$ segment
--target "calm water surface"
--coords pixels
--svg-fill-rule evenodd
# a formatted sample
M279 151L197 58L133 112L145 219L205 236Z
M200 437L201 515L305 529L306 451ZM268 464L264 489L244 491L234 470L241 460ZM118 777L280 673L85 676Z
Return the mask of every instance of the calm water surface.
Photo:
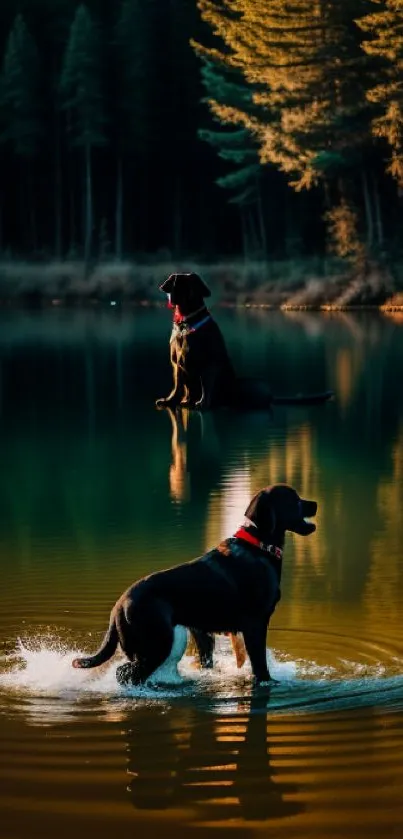
M2 839L77 837L118 835L195 836L356 837L403 835L403 322L397 316L219 311L218 316L239 372L266 376L277 393L333 388L338 396L332 404L308 408L276 408L273 414L199 416L155 411L153 399L166 393L171 382L167 358L168 316L165 310L24 313L3 311L0 317L0 806ZM106 628L110 607L124 588L142 574L194 557L236 529L251 495L266 484L285 480L319 504L317 533L309 538L287 536L281 600L268 639L272 672L280 681L272 690L252 694L249 669L237 670L225 637L219 640L215 672L201 675L187 655L178 670L166 665L157 682L140 690L124 691L115 682L116 660L93 672L73 671L71 661L77 650L95 650Z

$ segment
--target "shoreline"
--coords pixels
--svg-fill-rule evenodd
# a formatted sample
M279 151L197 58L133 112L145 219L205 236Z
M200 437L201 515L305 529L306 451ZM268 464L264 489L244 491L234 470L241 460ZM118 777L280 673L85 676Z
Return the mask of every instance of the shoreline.
M84 298L75 300L53 299L43 299L34 303L30 303L23 297L14 296L9 298L0 298L0 311L9 309L32 310L55 310L104 309L166 309L165 304L146 299L142 300L132 300L128 299L118 300L92 299ZM216 302L209 308L216 309L229 309L271 311L282 312L319 312L324 314L342 312L363 312L367 311L385 313L403 312L403 304L354 304L336 305L331 303L294 305L290 304L258 303Z
M211 307L267 310L336 312L341 311L364 311L403 312L403 263L383 264L373 261L356 270L344 262L316 257L298 260L253 261L246 263L234 259L205 264L195 259L173 261L172 259L149 261L106 262L96 264L86 273L84 263L77 261L53 261L45 263L0 261L0 308L77 308L116 307L120 308L165 307L165 302L158 286L170 273L195 271L201 275L211 291Z

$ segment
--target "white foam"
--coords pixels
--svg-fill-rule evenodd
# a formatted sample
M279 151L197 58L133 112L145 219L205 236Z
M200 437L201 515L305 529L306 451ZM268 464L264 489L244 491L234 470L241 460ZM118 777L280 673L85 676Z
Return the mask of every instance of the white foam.
M248 660L239 671L228 637L217 636L213 670L196 669L193 657L184 655L187 643L187 631L182 627L176 627L172 655L143 687L122 688L116 681L116 669L124 659L117 655L109 662L101 667L87 670L72 668L73 657L87 654L77 649L69 649L57 638L34 638L28 642L19 641L15 652L1 660L0 692L12 692L29 701L37 716L43 718L53 708L51 716L61 718L70 714L78 701L92 699L96 704L99 700L120 701L164 702L182 696L205 698L210 704L210 709L216 711L223 705L227 713L251 696L251 672ZM390 677L380 661L364 669L362 664L344 660L340 662L342 673L333 667L319 665L314 662L300 659L293 660L279 652L268 650L267 656L270 673L279 682L267 694L267 710L273 713L339 709L367 705L397 703L403 694L403 679L401 675Z
M18 641L15 652L3 658L4 673L0 673L0 688L37 695L58 696L74 693L78 695L93 694L120 694L126 690L119 688L116 679L116 669L124 659L118 655L105 665L92 669L76 669L72 667L72 662L75 657L89 654L79 649L69 649L56 637L52 638L39 636L27 642ZM213 670L203 671L196 669L193 656L184 656L187 644L187 630L183 627L176 627L174 645L170 656L148 681L146 685L150 688L163 685L167 687L185 686L191 682L207 681L221 683L250 675L250 666L248 660L241 671L237 668L228 637L218 636L216 640L215 665ZM277 660L272 652L268 651L268 662L275 678L282 680L295 679L297 672L295 662Z
M108 694L116 694L119 690L116 679L116 669L123 660L122 656L116 656L104 666L92 669L76 669L72 667L72 662L75 657L89 654L79 649L68 649L56 638L43 638L37 637L27 642L18 641L16 651L8 656L3 657L3 666L6 665L6 671L0 674L0 688L18 691L25 691L31 694L54 696L60 696L73 692L79 694L97 693ZM187 633L183 627L176 627L175 639L171 655L164 664L152 677L155 682L163 680L171 684L177 684L183 681L177 666L185 651L187 642Z

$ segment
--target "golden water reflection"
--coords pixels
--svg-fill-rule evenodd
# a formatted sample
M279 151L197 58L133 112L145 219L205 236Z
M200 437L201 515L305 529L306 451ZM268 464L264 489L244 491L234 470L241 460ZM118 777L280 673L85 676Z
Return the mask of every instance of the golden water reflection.
M222 478L208 494L205 523L204 551L233 532L243 520L246 507L253 494L266 485L282 481L293 485L303 497L313 498L318 501L317 533L311 538L289 537L286 556L293 570L287 585L288 599L286 607L289 620L297 625L304 621L307 602L318 624L330 608L330 620L339 621L336 604L339 600L346 621L371 622L374 630L385 611L396 620L402 609L401 551L403 544L400 513L403 500L403 436L401 426L394 436L390 428L391 416L384 425L381 418L387 409L385 374L395 353L394 335L389 332L385 335L381 318L363 323L346 313L332 314L330 324L335 333L335 341L330 330L326 351L326 364L335 388L336 400L334 405L298 418L282 429L282 437L274 443L268 428L266 445L260 428L258 444L245 434L243 442L236 441L236 456L222 463ZM172 463L170 470L171 492L180 503L191 503L192 467L187 452L189 424L195 420L177 413L173 416ZM358 403L363 417L357 439L350 439L351 413L356 413ZM207 443L200 439L201 463L207 464L215 431L212 424ZM309 328L314 335L315 319L308 313ZM304 324L304 316L298 313L298 322Z
M52 688L21 687L0 691L1 789L2 834L9 839L62 834L106 838L114 831L188 839L192 827L203 839L218 831L247 839L256 834L312 839L400 835L403 815L402 792L403 554L403 393L400 383L403 360L403 321L371 313L272 313L218 312L218 316L239 370L268 377L275 393L334 388L337 400L327 406L300 409L276 408L271 415L218 416L155 411L153 399L165 391L165 312L94 317L73 313L56 314L47 333L45 314L4 318L0 332L1 401L0 550L0 650L3 656L14 651L18 640L52 643L51 653L30 658L34 681L45 668ZM292 483L301 494L318 501L317 532L309 538L287 536L281 598L267 640L281 681L279 698L261 709L253 704L247 673L216 667L211 682L197 682L199 693L181 684L176 694L121 698L106 666L102 693L80 693L61 659L59 649L94 649L103 635L112 603L126 586L142 575L192 558L234 532L253 493L277 480Z
M403 584L403 571L402 556L403 534L403 423L401 423L396 441L392 445L391 459L392 465L390 474L381 478L377 490L377 504L380 524L373 536L371 548L371 559L365 593L365 603L370 623L379 620L380 614L393 624L400 619L399 597Z

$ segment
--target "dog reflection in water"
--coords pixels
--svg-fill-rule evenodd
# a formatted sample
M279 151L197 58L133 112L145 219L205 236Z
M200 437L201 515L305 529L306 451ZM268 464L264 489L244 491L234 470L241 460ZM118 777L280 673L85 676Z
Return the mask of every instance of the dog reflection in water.
M168 713L158 714L155 708L145 708L133 714L132 726L127 732L129 791L134 808L145 810L165 810L182 808L193 811L195 822L222 821L239 818L249 821L263 821L292 817L306 808L297 802L298 784L278 778L285 775L286 768L273 767L270 751L270 722L267 711L268 700L267 695L265 699L253 698L247 702L233 715L203 713L189 708L171 708Z
M163 413L169 416L171 427L171 462L169 470L169 486L171 499L178 503L185 503L194 498L208 500L212 484L220 480L222 467L222 448L217 433L215 417L211 415L203 415L199 413L191 413L187 408L178 408L174 410L167 408Z
M171 445L172 460L169 471L169 480L170 496L175 502L182 503L190 500L191 492L187 453L188 446L187 441L187 434L189 423L189 411L185 410L178 411L179 416L177 417L175 412L170 409L166 409L171 421L172 430Z

